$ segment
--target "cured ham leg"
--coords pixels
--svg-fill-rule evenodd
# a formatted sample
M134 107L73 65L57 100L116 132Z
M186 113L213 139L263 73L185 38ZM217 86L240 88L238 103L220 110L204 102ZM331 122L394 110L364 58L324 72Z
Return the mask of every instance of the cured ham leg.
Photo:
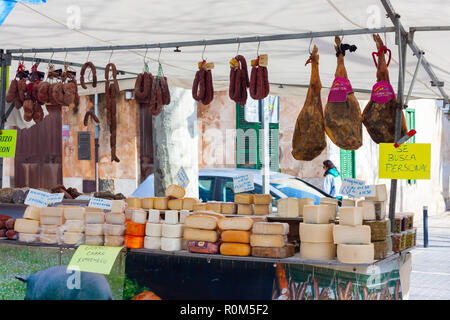
M319 58L317 45L315 46L306 64L311 63L312 67L310 82L305 103L297 119L292 142L292 154L295 159L309 161L317 157L326 147L325 133L322 103L320 93L322 86L320 80L318 68Z
M325 108L324 117L325 131L334 144L343 149L348 150L355 150L362 146L362 119L360 105L353 92L346 93L346 101L330 101L333 100L343 100L341 99L332 99L332 91ZM335 38L335 47L337 54L337 67L335 75L336 78L334 82L331 90L345 90L340 80L348 79L347 72L344 63L344 57L345 51L341 45L341 40L337 35ZM347 86L351 88L349 81ZM345 100L345 91L344 93Z
M397 99L393 93L394 98L388 102L380 103L374 101L374 92L379 91L379 89L372 89L372 96L362 115L362 121L373 141L377 143L393 143L395 139L395 123ZM373 36L377 46L378 51L377 80L376 87L380 81L389 84L389 75L384 54L388 51L387 50L378 34ZM407 130L405 118L402 111L401 137L407 134Z

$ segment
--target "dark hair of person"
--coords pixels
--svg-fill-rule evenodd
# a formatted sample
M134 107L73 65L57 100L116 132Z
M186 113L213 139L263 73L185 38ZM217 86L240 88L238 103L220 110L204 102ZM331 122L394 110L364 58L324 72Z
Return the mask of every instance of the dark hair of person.
M339 172L331 160L325 160L324 162L323 160L323 164L326 168L326 172L325 170L324 176L326 176L329 170L333 168L337 170L338 172L339 174Z

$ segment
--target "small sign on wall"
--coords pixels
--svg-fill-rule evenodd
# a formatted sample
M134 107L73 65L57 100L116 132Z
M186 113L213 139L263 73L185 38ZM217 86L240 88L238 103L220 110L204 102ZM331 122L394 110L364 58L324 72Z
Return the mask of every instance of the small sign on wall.
M91 133L89 132L78 132L78 160L91 160Z

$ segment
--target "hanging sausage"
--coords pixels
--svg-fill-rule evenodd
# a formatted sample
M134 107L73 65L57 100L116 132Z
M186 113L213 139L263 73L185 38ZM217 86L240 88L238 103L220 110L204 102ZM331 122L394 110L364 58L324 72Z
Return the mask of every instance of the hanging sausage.
M86 69L89 68L91 69L92 75L92 87L95 88L97 84L97 80L96 69L95 65L91 62L87 61L89 62L84 63L81 69L80 74L80 84L83 89L87 89L87 86L86 86L84 77Z
M352 52L356 50L356 46L351 46L347 44L342 44L340 39L337 35L335 38L335 47L337 59L337 67L334 80L332 84L325 109L324 116L325 131L333 143L339 147L346 150L357 150L362 144L362 119L360 105L353 92L344 63L345 50Z
M211 69L215 67L213 63L206 63L206 60L202 60L204 61L198 63L198 67L199 69L196 73L193 84L192 91L192 95L195 100L202 102L203 105L208 105L212 102L214 95L214 90L213 85L212 74Z
M267 61L267 55L259 55L256 59L251 61L252 71L251 70L250 82L249 86L250 96L255 100L261 100L267 97L270 91L270 87L268 78Z
M391 58L391 51L387 49L379 35L374 34L373 37L377 47L378 51L372 53L373 60L377 68L377 83L373 86L370 100L364 110L362 116L362 121L373 141L377 143L393 143L395 139L395 126L396 110L399 106L393 89L390 83L388 68ZM407 130L405 118L402 111L401 132L400 137L407 135ZM389 59L386 64L385 53L389 53ZM378 64L375 59L375 55L378 56Z
M319 156L326 146L325 132L323 115L323 111L320 93L322 87L318 69L319 61L318 48L314 46L313 50L305 65L311 63L312 68L310 82L305 102L303 107L297 119L292 141L292 154L295 159L309 161Z
M105 95L106 99L107 121L110 128L110 135L111 157L111 162L115 161L120 163L120 161L116 154L116 147L117 125L116 108L117 100L117 96L120 91L117 79L117 72L115 64L111 63L108 63L105 68ZM109 76L109 72L111 68L112 70L113 81L110 85Z
M245 106L247 99L247 89L249 88L250 84L248 73L246 60L242 55L238 55L230 60L230 74L229 95L230 99L241 105L241 106Z

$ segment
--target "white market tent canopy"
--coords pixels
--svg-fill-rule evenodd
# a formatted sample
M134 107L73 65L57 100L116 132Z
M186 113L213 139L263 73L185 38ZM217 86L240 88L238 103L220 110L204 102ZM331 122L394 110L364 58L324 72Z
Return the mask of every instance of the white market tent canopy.
M392 19L386 16L386 2L401 16L400 20L406 32L412 27L427 27L446 26L450 13L450 2L443 0L420 1L416 0L395 0L389 1L371 0L351 1L337 0L303 1L282 0L236 1L197 0L188 2L180 0L162 1L127 0L123 1L49 0L45 3L29 4L40 0L18 2L0 26L1 49L87 47L153 44L154 48L73 52L24 52L23 57L75 62L82 65L88 58L98 67L104 67L110 59L119 69L130 73L121 78L131 78L142 71L144 55L150 62L151 73L157 73L158 67L157 62L160 51L157 44L224 39L241 39L247 37L257 37L337 31L385 28L392 31L381 34L386 46L392 50L392 59L389 69L391 82L396 91L398 79L399 59ZM320 60L319 69L323 87L328 88L333 81L336 64L334 36L318 37L311 38L260 42L259 53L267 53L269 57L269 80L271 84L271 94L282 95L304 95L304 88L309 85L310 67L304 67L310 46L315 44L319 47ZM160 58L165 74L173 85L190 88L204 49L204 56L208 62L214 62L213 77L216 89L226 90L229 73L228 61L237 54L238 43L217 45L179 46L180 52L174 52L174 47L162 48ZM449 27L444 31L415 31L413 40L416 47L425 53L411 97L445 99L450 93L450 59L445 55L450 52ZM343 43L355 44L358 48L355 53L347 52L345 61L350 80L355 91L368 94L376 80L376 70L371 54L377 48L370 34L346 34ZM406 56L405 96L408 91L418 60L409 46ZM248 62L256 57L258 41L239 44L239 53L245 56ZM431 85L430 70L445 86L441 88ZM12 61L11 74L15 73L18 61ZM98 80L104 80L103 70L97 70ZM39 70L46 71L47 63L41 63ZM20 57L22 53L13 51L13 56ZM28 62L26 66L30 68L32 63Z

